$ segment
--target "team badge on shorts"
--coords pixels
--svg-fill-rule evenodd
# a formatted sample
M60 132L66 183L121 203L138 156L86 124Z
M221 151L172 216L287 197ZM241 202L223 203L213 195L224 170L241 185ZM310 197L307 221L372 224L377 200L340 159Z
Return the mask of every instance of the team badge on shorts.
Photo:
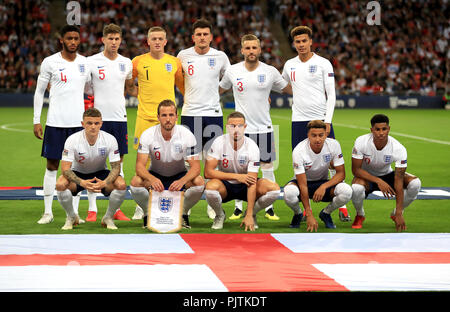
M165 63L165 67L167 71L168 72L172 72L172 64L169 63Z
M167 213L172 209L173 205L173 199L169 197L160 197L158 202L159 210L164 213Z

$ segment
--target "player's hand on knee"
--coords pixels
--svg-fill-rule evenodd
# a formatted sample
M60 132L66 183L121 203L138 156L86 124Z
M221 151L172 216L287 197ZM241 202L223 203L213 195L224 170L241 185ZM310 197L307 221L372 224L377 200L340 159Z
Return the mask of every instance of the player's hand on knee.
M384 197L389 198L394 197L395 195L395 191L390 185L385 182L381 180L381 181L377 183L379 189L383 194Z
M183 188L184 184L182 181L178 180L175 181L170 185L168 190L171 191L179 191Z
M320 186L315 192L313 195L313 198L312 198L314 202L319 202L323 199L326 189L325 187Z
M161 180L156 178L150 181L146 180L144 184L147 189L151 189L160 192L164 191L164 186L161 181Z

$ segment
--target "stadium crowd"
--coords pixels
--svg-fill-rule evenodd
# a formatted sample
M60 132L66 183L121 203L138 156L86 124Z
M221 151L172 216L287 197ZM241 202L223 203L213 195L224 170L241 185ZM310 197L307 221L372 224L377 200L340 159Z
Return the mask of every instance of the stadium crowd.
M405 1L391 0L379 1L381 8L380 25L369 26L366 19L370 11L366 8L367 2L346 0L330 1L271 0L269 6L274 18L279 21L288 36L289 30L298 25L307 25L313 28L313 50L332 61L335 71L338 94L348 94L409 93L427 95L441 94L445 91L446 76L449 69L450 52L448 45L450 38L449 9L447 1L438 0L430 1Z
M347 0L324 2L320 1L272 0L268 1L268 16L265 16L262 9L255 0L221 0L148 2L143 0L111 1L92 0L80 2L82 15L81 21L82 41L80 53L86 55L97 53L101 46L101 33L104 25L116 21L125 31L121 54L130 58L148 51L146 40L147 31L152 26L159 25L167 28L168 38L167 53L175 55L181 50L192 45L190 32L192 23L199 17L206 17L215 25L213 46L227 54L232 64L242 61L239 37L246 33L253 33L261 38L263 51L262 60L281 70L286 59L280 51L280 44L271 32L270 19L278 21L288 36L290 29L299 24L311 26L314 32L314 51L332 61L335 70L337 94L387 94L400 93L430 95L443 94L446 88L446 76L448 71L450 55L448 44L450 39L449 10L446 0L423 1L406 1L386 0L381 3L381 25L370 26L366 22L367 11L366 3ZM44 57L58 51L58 42L51 32L50 2L45 0L31 1L5 0L0 5L0 91L33 92L40 65Z

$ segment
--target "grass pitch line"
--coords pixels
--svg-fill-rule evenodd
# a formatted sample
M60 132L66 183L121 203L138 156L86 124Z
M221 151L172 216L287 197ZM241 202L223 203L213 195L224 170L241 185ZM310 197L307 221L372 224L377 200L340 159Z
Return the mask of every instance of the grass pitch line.
M20 132L25 133L29 133L33 130L16 129L11 127L21 125L29 125L29 123L12 123L10 124L5 124L0 126L0 129L8 131Z
M400 136L409 138L423 141L428 142L446 145L450 145L450 142L446 141L432 139L418 136L411 135L393 131L389 132L394 136ZM334 126L344 127L349 128L369 131L369 127L363 127L357 126L338 123L333 123ZM280 119L288 120L292 120L291 119L284 116L273 114L272 115L272 116Z

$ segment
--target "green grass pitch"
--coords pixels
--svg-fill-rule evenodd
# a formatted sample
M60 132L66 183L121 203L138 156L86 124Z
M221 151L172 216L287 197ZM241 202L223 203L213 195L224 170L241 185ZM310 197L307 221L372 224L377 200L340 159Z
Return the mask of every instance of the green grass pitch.
M399 110L364 110L336 109L333 121L336 136L342 147L346 164L346 182L351 183L351 152L355 138L368 132L370 127L369 119L376 113L385 113L391 118L391 135L399 140L408 150L408 167L407 171L421 178L423 187L450 187L450 111L409 109ZM0 186L41 186L46 162L40 155L41 141L34 137L32 129L33 108L0 108ZM0 234L57 234L66 233L60 230L65 220L65 213L56 199L53 204L54 223L39 226L36 222L43 212L43 200L0 200ZM446 200L417 200L404 212L409 232L450 232L450 202ZM313 211L319 223L319 232L369 233L384 232L395 232L395 226L388 216L394 207L394 200L369 200L365 202L366 219L363 230L355 230L351 228L351 222L340 222L336 211L332 215L338 229L332 230L326 229L318 217L318 212L327 204L323 203L313 204ZM283 109L271 109L273 123L278 131L278 159L275 173L278 183L282 186L293 176L290 137L291 110ZM201 201L193 208L190 220L192 229L188 230L183 229L181 233L242 233L243 229L239 227L241 220L233 221L227 219L222 231L214 231L210 229L212 222L206 215L206 201ZM107 200L98 200L98 221L94 223L86 223L76 227L71 233L82 234L105 233L151 233L141 227L143 221L116 221L118 231L109 231L100 227L100 220L106 209ZM270 221L264 218L262 211L258 215L259 228L256 233L287 233L306 232L304 223L299 230L288 228L293 212L279 199L274 205L276 213L280 216L280 221ZM130 145L129 154L125 156L124 166L125 178L128 184L134 174L136 152ZM136 108L128 108L128 127L130 144L133 138ZM131 200L126 200L121 208L127 216L131 217L134 213L135 203ZM81 218L86 218L88 206L87 200L81 200L79 210ZM228 217L232 213L234 202L223 205ZM356 214L351 201L347 206L352 217ZM42 119L45 124L46 109L44 109ZM232 111L226 108L225 116Z

